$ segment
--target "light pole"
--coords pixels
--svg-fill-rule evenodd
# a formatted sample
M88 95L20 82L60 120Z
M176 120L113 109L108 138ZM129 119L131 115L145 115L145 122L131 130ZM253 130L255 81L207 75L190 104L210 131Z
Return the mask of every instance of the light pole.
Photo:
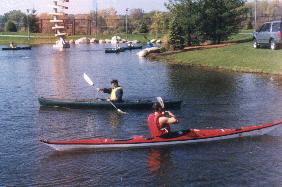
M255 31L257 27L257 0L255 0Z
M126 21L125 19L126 23L126 41L128 38L128 12L129 8L126 8Z
M27 10L27 23L28 29L27 27L28 31L28 40L30 40L30 31L29 18L29 12L32 10L28 9Z

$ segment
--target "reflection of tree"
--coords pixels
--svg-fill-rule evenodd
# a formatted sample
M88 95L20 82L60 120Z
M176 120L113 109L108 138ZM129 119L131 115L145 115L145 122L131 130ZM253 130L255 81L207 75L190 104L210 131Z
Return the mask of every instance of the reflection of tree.
M213 97L223 95L228 92L234 92L238 88L236 85L236 80L230 72L216 71L211 71L200 68L186 66L180 65L169 65L168 68L168 76L170 80L170 85L172 91L177 93L177 95L186 95L188 94L197 97L209 96Z
M245 97L242 87L247 86L241 83L241 77L236 75L236 73L211 70L209 70L202 68L179 65L168 65L168 71L169 89L172 95L183 100L183 104L180 116L183 116L180 125L186 125L185 128L187 128L187 124L189 124L189 128L205 128L213 126L214 127L222 127L224 121L230 120L226 127L230 127L238 125L238 120L240 115L240 120L248 117L246 112L240 106L246 101L241 97Z

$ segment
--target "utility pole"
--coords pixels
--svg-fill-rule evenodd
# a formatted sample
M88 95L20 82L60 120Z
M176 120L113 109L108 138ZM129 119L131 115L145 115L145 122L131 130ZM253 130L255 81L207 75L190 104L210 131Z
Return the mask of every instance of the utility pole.
M126 41L128 38L128 12L129 8L126 8Z
M27 9L27 23L28 29L27 27L28 31L27 29L28 33L28 40L30 40L30 28L29 19L29 15L30 9Z
M257 0L255 0L255 31L257 28Z
M96 21L95 19L96 25L96 37L99 37L97 36L98 34L98 0L96 2L96 13L95 17Z

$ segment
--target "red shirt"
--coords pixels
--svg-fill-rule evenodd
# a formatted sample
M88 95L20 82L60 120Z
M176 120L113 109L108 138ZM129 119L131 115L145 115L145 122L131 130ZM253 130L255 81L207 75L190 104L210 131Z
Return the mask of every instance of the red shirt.
M159 123L159 118L163 116L161 113L155 112L156 113L151 113L148 117L148 125L150 132L151 136L154 137L159 137L170 132L170 126L168 125L165 127L161 128L160 124Z

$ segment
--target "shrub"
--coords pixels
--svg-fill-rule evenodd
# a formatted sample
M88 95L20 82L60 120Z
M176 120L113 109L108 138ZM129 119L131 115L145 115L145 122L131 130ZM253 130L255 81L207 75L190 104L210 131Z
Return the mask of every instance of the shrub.
M15 24L15 23L10 20L5 24L5 31L8 32L17 32L17 28Z

